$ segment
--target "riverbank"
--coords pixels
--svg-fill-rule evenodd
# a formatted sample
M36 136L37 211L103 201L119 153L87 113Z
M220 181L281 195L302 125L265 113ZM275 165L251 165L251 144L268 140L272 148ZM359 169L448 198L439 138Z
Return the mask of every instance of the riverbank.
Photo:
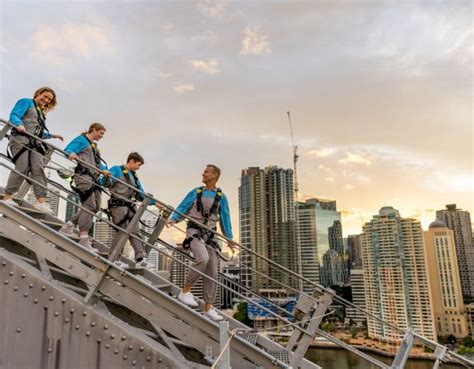
M362 345L350 343L352 347L353 347L363 352L372 353L389 358L394 358L397 351L391 352L374 347L366 345ZM429 353L423 352L420 350L413 349L408 358L412 360L423 361L434 361L437 359L433 353ZM310 345L310 347L315 348L330 349L345 350L345 349L331 342L321 341L314 341ZM455 361L451 360L446 360L443 362L463 367L462 365Z

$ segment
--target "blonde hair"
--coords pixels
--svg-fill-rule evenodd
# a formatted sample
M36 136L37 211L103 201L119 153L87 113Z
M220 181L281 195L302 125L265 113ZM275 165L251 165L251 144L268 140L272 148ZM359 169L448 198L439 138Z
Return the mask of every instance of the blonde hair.
M102 130L106 131L106 128L100 123L95 122L91 124L87 132L87 133L91 133L94 130Z
M33 99L45 92L48 92L52 94L53 96L52 100L45 106L44 110L47 112L53 109L57 104L57 100L55 91L52 88L48 87L41 87L34 92Z

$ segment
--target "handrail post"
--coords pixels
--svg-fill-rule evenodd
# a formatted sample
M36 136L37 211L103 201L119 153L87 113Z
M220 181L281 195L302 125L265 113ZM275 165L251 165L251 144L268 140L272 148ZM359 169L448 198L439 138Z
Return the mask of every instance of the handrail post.
M152 233L148 239L148 243L152 245L154 245L165 226L168 220L171 215L171 211L167 209L162 209L156 225ZM151 248L148 244L145 248L147 254L150 252Z

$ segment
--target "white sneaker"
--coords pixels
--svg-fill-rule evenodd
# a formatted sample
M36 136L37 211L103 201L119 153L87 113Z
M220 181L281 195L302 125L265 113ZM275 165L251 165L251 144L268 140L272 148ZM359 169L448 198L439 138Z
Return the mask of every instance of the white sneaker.
M214 308L211 308L211 309L205 312L205 316L212 320L217 322L220 321L224 320L224 318L220 315L218 314Z
M143 258L139 263L137 260L136 264L136 268L140 268L149 269L153 268L153 264L152 264L145 258Z
M180 293L178 296L178 300L191 307L195 308L199 306L197 302L195 301L192 293L190 292L185 293L181 292Z
M33 204L33 207L38 210L45 213L50 214L52 214L52 211L50 207L47 203L35 203L37 204Z
M98 252L98 250L92 247L91 243L88 237L80 237L79 241L77 242L81 245L86 248L90 251L96 253Z
M67 221L59 230L59 232L65 234L69 236L73 236L74 234L74 230L75 226L71 221Z
M123 269L127 269L129 266L128 264L124 263L119 260L116 260L113 264L119 268Z
M18 206L18 205L11 197L10 199L4 200L2 200L2 202L10 206Z

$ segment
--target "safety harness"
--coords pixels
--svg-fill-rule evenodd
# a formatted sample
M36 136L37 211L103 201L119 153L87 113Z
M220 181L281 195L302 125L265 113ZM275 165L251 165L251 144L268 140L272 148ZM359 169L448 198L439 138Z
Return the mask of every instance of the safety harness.
M202 186L197 189L197 193L196 206L198 212L200 212L203 218L202 225L207 226L211 215L215 215L219 218L219 207L220 201L222 197L222 190L219 188L217 188L216 193L213 204L209 209L205 209L202 200L204 186ZM188 237L183 241L183 248L186 250L190 248L190 245L193 239L198 239L211 246L215 248L220 250L220 246L214 239L215 233L205 229L198 223L191 220L189 220L187 224L187 229L195 229L199 231L196 235ZM216 225L211 229L214 231L218 230L217 229Z
M78 163L74 170L75 175L84 176L90 176L94 180L94 184L88 190L82 191L73 185L71 180L71 186L72 190L76 192L79 196L81 203L86 202L92 194L96 191L100 191L99 180L100 174L97 172L92 172L89 168L84 166L80 163ZM94 156L94 160L97 167L100 167L101 162L106 163L100 155L99 149L97 148L97 144L93 142L84 134L82 134L89 144L92 150Z
M133 203L139 199L139 189L138 185L139 181L137 176L134 171L130 171L123 165L119 168L121 168L123 176L125 180L130 186L135 188L131 198L127 200L113 196L113 191L112 195L108 201L108 208L106 212L110 220L111 216L111 209L115 207L126 207L128 208L127 212L123 218L115 225L120 227L126 222L130 221L134 216L136 212L136 209ZM128 174L131 173L135 183L132 183Z
M18 158L22 156L25 151L28 151L28 171L27 175L29 176L31 169L31 150L35 151L42 155L44 155L48 147L43 143L28 135L24 132L20 132L16 129L12 129L11 136L23 136L28 138L28 143L22 147L16 155L12 156L8 147L7 150L7 156L15 165ZM34 100L33 101L37 114L37 119L38 125L32 135L42 138L45 131L49 131L48 130L45 123L46 117L43 110L38 106Z

